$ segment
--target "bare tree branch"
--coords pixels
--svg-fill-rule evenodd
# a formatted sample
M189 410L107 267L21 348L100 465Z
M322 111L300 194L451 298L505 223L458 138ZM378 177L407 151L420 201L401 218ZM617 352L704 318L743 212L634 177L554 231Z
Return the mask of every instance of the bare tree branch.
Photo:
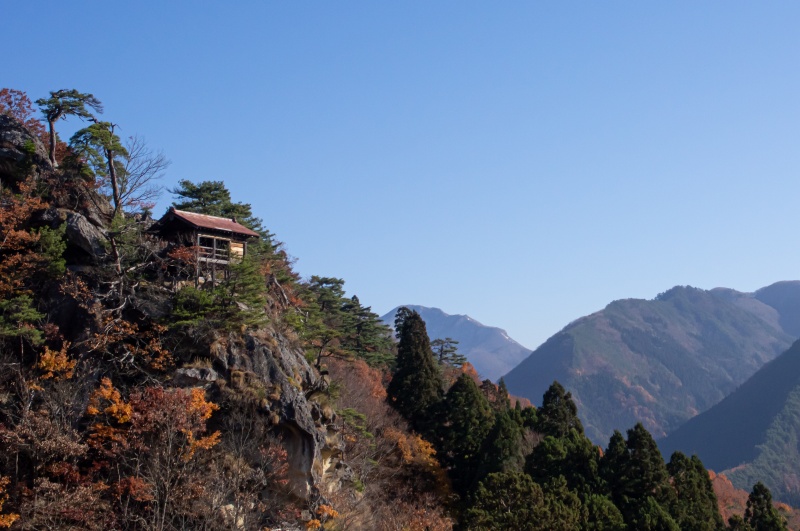
M157 183L163 176L165 171L171 163L161 151L156 152L149 148L143 138L136 136L132 136L127 139L125 146L129 155L125 160L123 176L120 182L120 197L123 208L128 209L142 209L151 208L162 192L164 187Z

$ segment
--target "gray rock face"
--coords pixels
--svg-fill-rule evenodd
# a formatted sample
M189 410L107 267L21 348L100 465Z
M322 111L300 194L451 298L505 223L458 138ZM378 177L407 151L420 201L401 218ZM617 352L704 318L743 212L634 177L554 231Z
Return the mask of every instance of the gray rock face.
M181 386L206 386L220 379L221 377L217 372L210 368L181 368L176 370L173 378L176 385Z
M33 173L38 175L41 171L53 169L46 150L41 141L16 120L7 115L0 114L0 179L8 182L22 180L26 175L20 172L20 167L28 167Z
M215 366L223 366L230 376L230 384L233 388L245 391L251 390L265 396L260 402L262 412L270 416L283 438L283 443L288 452L290 485L297 495L307 498L318 494L322 486L329 478L346 479L347 474L343 473L340 459L343 446L333 425L335 414L325 410L308 398L325 388L327 384L309 365L300 351L292 348L282 337L274 335L268 336L262 331L259 336L246 335L242 344L233 340L215 343L212 348Z
M84 251L96 261L106 254L103 244L106 238L101 230L91 223L80 213L69 211L65 211L66 221L66 236L68 241Z

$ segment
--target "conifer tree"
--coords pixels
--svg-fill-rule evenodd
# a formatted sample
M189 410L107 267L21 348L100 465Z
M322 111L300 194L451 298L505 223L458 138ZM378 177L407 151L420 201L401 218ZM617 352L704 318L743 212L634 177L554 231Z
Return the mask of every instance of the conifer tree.
M762 483L758 482L754 486L748 498L747 505L745 512L744 521L754 531L787 531L787 524L772 504L772 495L768 488Z
M370 310L372 308L362 306L357 296L353 295L350 299L346 299L343 304L343 310L349 314L348 329L345 334L344 342L346 347L354 352L356 356L363 359L372 366L388 366L393 360L394 343L391 338L391 329L381 321L379 316Z
M627 442L617 430L613 434L607 450L600 463L601 477L606 481L613 500L622 513L628 526L633 529L677 529L677 525L667 512L674 504L674 492L670 484L668 471L655 441L640 422L635 427L627 431ZM659 509L653 507L654 502Z
M431 415L435 407L441 402L443 395L441 377L432 352L424 321L417 312L402 308L396 314L402 317L402 321L397 322L396 328L399 339L396 368L387 390L387 400L419 431L429 434L433 426Z
M554 381L544 394L542 406L538 411L538 421L536 429L543 434L558 437L565 437L571 429L575 429L578 433L583 434L583 427L577 415L577 407L572 399L571 393L567 392L559 382Z
M197 184L185 179L180 181L177 187L168 191L176 196L173 206L179 210L234 219L239 223L259 233L265 241L270 241L272 236L263 226L263 221L253 215L251 205L247 203L233 202L229 191L223 181L203 181Z
M482 452L484 457L479 476L484 477L490 473L514 471L521 471L526 461L522 451L522 445L523 429L520 422L512 417L512 411L502 411L495 414L495 423L485 440L484 448Z
M462 374L448 391L442 406L440 434L440 457L442 462L448 469L455 489L460 492L465 492L472 485L479 467L484 457L481 451L487 436L493 425L493 412L488 402L470 376Z
M266 321L265 307L266 303L265 293L266 289L264 278L260 271L258 259L253 253L249 253L240 260L228 264L228 278L214 289L215 303L220 310L221 323L225 328L241 330L256 327Z
M629 485L630 491L652 496L662 505L668 501L672 492L669 482L669 474L659 449L651 435L641 423L637 423L632 429L628 430L626 445L628 450L629 460L627 466Z
M519 472L492 473L481 481L470 498L464 519L464 528L473 531L518 530L523 531L546 530L548 513L542 488L527 475Z
M487 379L483 380L480 388L489 401L494 410L499 412L508 410L510 407L510 402L507 389L505 385L504 381L501 377L499 384L494 384L491 380Z
M625 487L626 479L624 476L625 469L628 457L624 436L616 429L610 439L609 444L600 462L599 467L600 475L605 482L614 502L618 507L622 507L628 503L628 498L629 494Z
M668 463L667 468L672 479L672 485L675 492L675 497L670 512L681 529L689 529L699 531L711 531L722 529L724 525L717 504L717 500L707 471L697 456L687 457L680 452L675 452Z
M459 342L449 337L444 339L438 338L431 342L431 346L439 364L442 365L449 365L458 368L462 366L467 360L465 356L458 352L458 346Z
M526 471L538 482L543 484L556 477L561 476L565 479L569 488L583 499L587 498L590 494L604 491L599 471L599 451L588 438L573 428L566 436L562 437L547 436L533 451L527 458Z
M581 528L587 531L624 531L626 527L623 516L619 510L608 497L597 493L593 493L586 498L583 503L586 513L586 520Z
M124 160L128 155L127 149L123 145L119 137L115 132L116 125L109 122L96 122L76 132L70 140L70 145L74 151L86 159L96 178L100 179L103 184L107 183L109 187L115 216L119 213L122 207L122 202L120 182L123 177L125 170Z
M52 164L57 167L56 154L56 141L55 122L70 115L77 116L82 119L91 120L95 118L88 109L91 109L98 113L103 113L102 103L90 93L81 93L74 89L63 89L56 91L50 91L50 98L41 98L36 101L48 123L49 131L49 156Z

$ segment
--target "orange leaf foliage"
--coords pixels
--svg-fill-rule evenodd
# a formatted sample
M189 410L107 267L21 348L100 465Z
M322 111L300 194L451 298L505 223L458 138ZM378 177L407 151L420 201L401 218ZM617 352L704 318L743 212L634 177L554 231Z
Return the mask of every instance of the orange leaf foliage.
M35 135L44 138L46 131L44 126L40 121L35 118L35 113L32 102L25 92L14 89L4 88L0 90L0 114L8 114L30 129Z
M99 415L103 405L108 404L102 411L120 424L130 422L132 411L131 405L122 400L120 393L113 386L109 378L104 377L101 381L101 385L92 395L87 410L87 414L94 416Z
M2 512L3 506L7 500L6 487L10 481L10 478L6 477L0 477L0 513ZM19 518L19 514L7 513L9 514L0 514L0 524L0 528L8 528Z
M67 355L67 351L70 345L70 342L65 342L59 351L54 351L45 346L36 367L43 371L42 379L53 379L57 380L70 379L73 377L76 360L70 360Z

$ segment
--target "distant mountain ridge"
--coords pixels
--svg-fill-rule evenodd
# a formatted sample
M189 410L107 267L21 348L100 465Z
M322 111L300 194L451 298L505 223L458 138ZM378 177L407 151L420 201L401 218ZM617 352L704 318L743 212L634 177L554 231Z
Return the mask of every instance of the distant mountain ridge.
M724 472L737 488L748 488L757 481L765 482L777 499L796 506L800 501L800 450L797 442L800 437L800 340L785 352L767 364L722 401L707 411L691 419L658 443L663 453L668 455L677 450L690 454L697 454L708 468Z
M784 281L748 294L725 288L706 290L684 286L674 287L651 300L631 299L614 301L600 311L572 322L548 340L504 377L510 392L526 397L537 403L553 380L558 380L573 394L588 436L600 444L607 442L614 429L625 430L640 421L657 437L667 434L695 415L715 405L766 363L788 348L800 332L800 281Z
M464 355L482 377L495 381L515 366L531 353L531 349L526 348L514 340L502 329L485 325L466 315L450 315L440 309L415 305L406 305L406 307L418 312L425 322L428 334L432 340L439 338L444 339L448 337L459 341L458 348L459 352ZM381 320L393 328L395 315L400 305L383 316Z

